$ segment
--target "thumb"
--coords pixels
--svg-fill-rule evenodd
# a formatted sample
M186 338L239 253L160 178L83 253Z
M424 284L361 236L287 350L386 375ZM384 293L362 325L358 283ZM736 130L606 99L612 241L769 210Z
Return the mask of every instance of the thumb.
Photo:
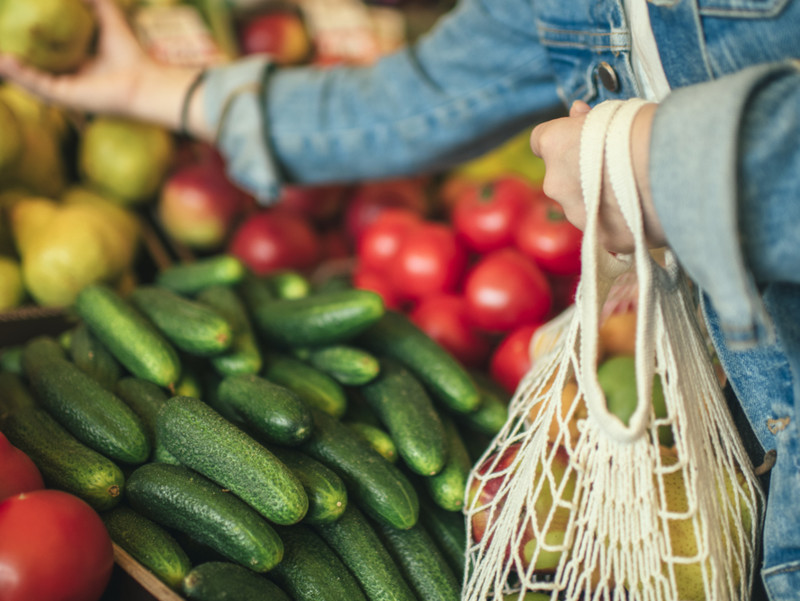
M572 117L582 115L588 113L592 108L586 103L580 100L575 100L572 104L569 111L569 116Z

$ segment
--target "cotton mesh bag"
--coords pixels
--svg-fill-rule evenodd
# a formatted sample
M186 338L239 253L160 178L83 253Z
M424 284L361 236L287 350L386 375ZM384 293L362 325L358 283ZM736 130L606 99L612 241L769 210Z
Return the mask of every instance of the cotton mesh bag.
M669 250L657 262L644 241L642 217L630 160L629 139L631 123L643 100L601 102L587 116L581 139L581 172L587 219L582 250L582 274L574 306L538 331L531 344L538 357L519 385L509 405L509 419L472 470L465 509L469 544L462 600L523 599L527 592L539 592L537 599L646 601L743 600L750 597L764 496L731 419L703 336L687 279ZM617 290L633 281L636 296L635 407L626 420L608 408L598 377L598 327ZM613 255L599 247L597 226L604 163L622 211L636 243L631 255Z

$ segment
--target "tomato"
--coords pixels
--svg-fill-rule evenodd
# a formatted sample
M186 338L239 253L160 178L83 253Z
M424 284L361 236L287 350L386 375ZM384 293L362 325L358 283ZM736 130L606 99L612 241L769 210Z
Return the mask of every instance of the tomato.
M10 443L6 437L0 432L0 501L10 496L20 493L44 488L42 476L38 468L28 455Z
M451 218L455 231L468 247L476 252L483 253L513 245L517 223L530 205L535 203L538 197L531 185L515 177L503 177L477 186L465 187L452 209Z
M229 252L238 257L257 274L263 274L277 269L286 268L304 270L313 267L320 258L321 248L319 237L307 220L288 212L267 209L256 213L246 219L234 232L228 248Z
M533 323L543 320L549 312L552 305L552 291L546 277L536 265L514 248L505 248L484 255L475 265L466 277L464 291L469 317L475 326L488 332L503 333L527 323Z
M582 232L567 220L562 207L555 201L545 197L542 201L531 205L518 223L515 233L515 244L522 252L547 272L560 275L574 275L580 273L581 263Z
M403 237L397 252L396 259L391 266L390 281L402 298L417 300L429 295L454 291L460 285L467 262L467 251L457 238L453 228L443 223L424 221L417 226L409 229Z
M299 215L315 223L329 223L337 217L342 209L346 190L345 186L333 185L320 185L316 186L304 185L287 185L282 188L280 196L274 209L283 210Z
M421 223L422 219L416 212L403 208L390 208L385 210L371 223L364 230L358 240L356 252L359 264L365 268L378 271L387 271L395 260L402 240L406 233L413 227Z
M521 325L508 333L497 345L489 360L489 373L493 380L499 384L512 395L522 378L531 369L532 361L530 351L530 346L533 335L540 326L540 323Z
M406 208L424 216L428 210L428 202L426 190L426 180L418 178L407 178L376 181L363 183L357 187L348 201L344 211L343 221L345 229L350 239L356 244L364 229L377 218L379 214L388 208Z
M358 289L369 290L375 292L381 296L385 307L389 309L400 309L402 304L401 300L385 274L372 270L361 267L356 267L351 278L353 286Z
M100 517L86 502L68 493L57 490L43 489L9 497L0 503L0 598L4 601L95 601L101 597L110 579L114 562L112 542Z
M409 314L409 318L419 327L467 367L478 368L485 364L491 350L491 342L485 335L472 327L467 315L465 299L461 296L453 294L443 294L424 297Z

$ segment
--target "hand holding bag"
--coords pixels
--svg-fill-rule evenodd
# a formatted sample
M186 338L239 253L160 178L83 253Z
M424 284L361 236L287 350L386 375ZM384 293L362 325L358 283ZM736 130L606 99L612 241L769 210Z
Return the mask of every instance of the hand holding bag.
M663 265L656 262L645 244L641 210L630 159L629 138L634 116L644 101L605 101L588 113L581 139L581 175L587 218L582 251L582 276L574 307L538 331L532 344L541 354L520 384L509 407L509 419L471 473L466 514L469 544L462 600L521 599L530 590L568 601L597 599L670 601L747 599L752 585L764 497L727 409L698 320L687 281L671 251L665 250ZM636 405L625 420L609 409L598 379L598 332L601 313L613 284L634 273L638 289L635 356ZM598 214L604 165L636 245L632 255L612 255L598 245ZM664 400L654 409L653 388L657 382Z

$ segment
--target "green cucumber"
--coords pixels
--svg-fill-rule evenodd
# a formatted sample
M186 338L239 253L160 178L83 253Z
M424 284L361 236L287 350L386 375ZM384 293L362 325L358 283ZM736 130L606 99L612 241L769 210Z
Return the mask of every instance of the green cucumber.
M308 526L299 524L278 530L283 541L285 550L283 560L270 572L270 578L289 594L294 601L367 601L356 579L326 542Z
M150 381L132 376L127 376L118 380L114 390L118 397L124 401L141 419L147 436L151 446L151 459L161 458L164 450L156 435L157 413L169 398L166 392L160 387Z
M379 356L390 357L404 364L428 389L434 397L451 410L458 412L469 412L475 410L480 402L480 394L470 374L454 357L403 314L390 310L376 323L367 329L356 339L356 343Z
M290 597L275 584L263 576L234 563L219 561L210 561L194 566L184 579L182 587L183 594L189 599L195 601L291 601Z
M371 291L353 289L334 292L320 293L301 298L279 299L253 307L252 312L256 328L267 344L289 348L323 346L348 341L377 321L385 311L381 296Z
M266 379L283 386L293 391L311 407L319 409L337 418L342 416L347 409L348 401L345 391L339 383L328 375L303 361L287 355L278 353L266 353L262 374Z
M252 374L242 374L224 377L216 390L216 399L221 403L228 405L231 409L247 427L260 435L266 441L289 446L299 444L310 435L313 423L310 407L289 389Z
M233 494L187 467L162 463L150 463L137 467L129 477L126 490L126 496L132 508L163 527L184 533L216 551L226 558L257 572L266 572L279 563L283 556L283 545L281 539L267 521L249 505Z
M209 405L193 397L176 396L170 399L159 412L157 423L157 435L168 451L182 463L231 491L269 520L278 524L292 524L303 518L308 508L308 500L302 485L287 467L262 445L241 429L223 417Z
M323 538L355 576L370 601L416 601L416 597L389 553L386 549L372 526L360 511L354 506L350 504L338 520L330 523L315 525L315 530Z
M288 448L275 446L270 448L280 461L284 463L294 474L303 485L309 500L309 508L303 521L310 524L327 523L338 519L347 506L347 491L343 481L336 472L301 451Z
M256 374L261 370L263 361L261 353L255 333L244 303L233 288L225 286L210 286L198 294L196 299L214 309L231 325L233 338L230 348L222 353L208 359L220 375L231 375L245 373Z
M508 405L510 401L509 395L494 381L488 376L479 372L473 372L472 375L481 396L481 401L475 411L455 415L456 419L466 427L489 436L494 436L501 430L508 418Z
M361 422L356 422L347 420L343 422L380 454L386 459L392 463L396 463L398 458L397 447L389 434L383 429L372 424Z
M230 348L233 338L233 328L218 311L209 306L157 286L138 286L130 295L131 301L145 316L151 320L164 336L178 348L192 355L203 357L217 355Z
M23 369L35 398L50 414L81 442L113 460L131 464L142 463L148 459L151 448L144 426L139 416L118 397L67 359L61 346L53 338L41 336L28 341L23 350Z
M163 527L126 505L119 505L109 511L102 513L101 517L113 542L119 546L169 587L178 592L181 588L184 578L191 568L191 563L189 557L173 536Z
M311 293L311 283L303 274L297 271L288 269L271 272L262 276L270 288L274 296L281 299L292 299L303 298L307 296Z
M236 286L236 290L243 301L250 315L254 316L259 309L277 299L275 294L268 281L264 278L253 273L252 271L248 271L240 283Z
M24 375L21 368L19 373L13 372L6 372L0 371L0 388L3 392L0 396L0 419L3 414L12 412L20 409L38 406L37 403L23 379Z
M316 368L329 375L341 384L347 386L358 386L368 383L376 377L380 370L380 364L377 358L366 350L350 345L338 344L324 347L308 349L303 359Z
M71 331L69 347L69 357L81 370L96 380L105 388L112 390L116 382L121 376L122 368L118 361L90 331L85 322L81 322Z
M6 372L18 374L22 373L21 361L22 345L18 344L13 346L7 347L0 350L0 370Z
M223 286L236 285L245 277L246 267L238 257L226 254L220 254L207 257L199 258L192 262L177 263L169 266L157 274L155 278L155 284L182 295L192 296L211 286Z
M461 586L445 557L425 528L420 523L407 530L397 529L382 523L374 523L381 539L420 601L456 601L460 599Z
M433 502L425 495L421 493L420 498L421 509L420 514L420 522L430 535L450 566L459 581L463 578L465 570L467 542L465 517L462 512L446 510Z
M9 411L4 407L0 414L0 428L12 444L27 454L40 470L47 486L68 492L82 499L95 509L100 511L112 508L120 501L125 482L124 474L114 462L86 446L69 433L43 409L35 406L28 406Z
M324 412L314 409L314 427L308 440L301 444L300 449L338 473L348 488L348 494L371 516L399 528L409 528L417 522L419 508L417 496L413 486L402 472L361 439L355 436L347 426Z
M452 420L447 416L443 418L444 428L447 444L447 460L443 469L439 473L422 479L433 501L442 508L449 511L459 511L463 508L469 476L472 466L471 459L458 430Z
M76 297L75 308L78 314L87 324L91 331L132 375L151 381L162 387L169 388L174 385L180 376L181 362L176 350L156 328L153 324L117 293L106 285L100 284L92 284L83 288Z
M397 452L407 466L415 472L425 476L432 476L443 469L447 456L447 441L442 421L425 388L415 376L399 362L388 358L381 358L380 376L359 389L361 394L386 428L397 448Z

